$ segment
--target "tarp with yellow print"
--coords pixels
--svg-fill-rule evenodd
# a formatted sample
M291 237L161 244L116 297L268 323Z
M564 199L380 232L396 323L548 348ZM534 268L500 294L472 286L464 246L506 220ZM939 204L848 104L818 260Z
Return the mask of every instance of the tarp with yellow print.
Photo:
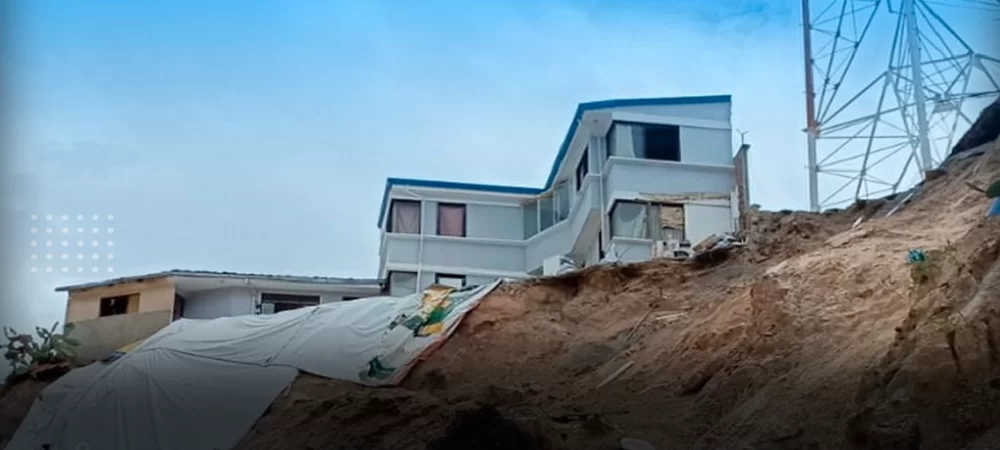
M269 315L241 316L207 320L183 319L175 322L147 339L127 345L109 355L103 362L109 363L121 360L131 353L162 348L181 350L188 354L256 364L286 364L314 374L353 381L369 385L394 385L400 383L412 367L447 340L464 316L476 306L480 300L499 285L499 281L489 285L468 287L460 289L442 285L432 285L421 292L401 297L378 297L327 304Z
M388 382L392 384L399 384L415 364L424 359L447 340L465 315L475 307L484 295L496 286L467 288L458 290L452 287L441 285L433 285L418 295L420 302L415 310L399 313L389 324L383 339L380 353L369 361L367 369L359 374L359 378L366 383Z
M326 304L266 315L248 315L205 320L179 319L143 341L119 349L113 362L76 368L43 390L5 449L10 450L36 450L40 448L81 448L118 450L145 449L174 450L234 448L279 395L302 373L378 386L399 384L415 364L440 347L472 309L501 282L458 290L437 286L416 294L399 297L379 297Z
M102 361L104 362L112 362L118 359L131 351L140 345L145 340L138 340L140 341L133 342L122 347L113 352Z

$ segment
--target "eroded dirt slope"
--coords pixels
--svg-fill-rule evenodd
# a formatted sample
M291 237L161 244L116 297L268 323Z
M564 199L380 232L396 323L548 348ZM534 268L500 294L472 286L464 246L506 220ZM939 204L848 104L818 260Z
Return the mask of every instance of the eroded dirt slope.
M884 204L871 203L830 214L760 213L755 219L750 246L719 265L703 268L668 262L590 268L570 275L506 286L486 299L445 346L416 369L403 388L372 392L322 381L329 404L312 395L277 402L289 413L271 413L245 442L244 448L265 449L290 440L307 448L422 448L449 434L488 435L502 425L469 425L461 434L448 426L487 404L531 435L544 437L543 448L613 448L622 436L638 437L663 448L726 449L941 449L988 448L998 435L1000 378L997 373L997 278L987 277L999 251L1000 228L983 218L987 200L965 182L983 184L1000 174L1000 158L995 151L983 158L957 162L944 177L928 182L912 205L886 219ZM905 259L912 248L922 248L932 256L934 270L918 283ZM953 317L979 294L976 304L958 324ZM625 367L618 377L598 388L598 384ZM852 230L859 216L867 219Z

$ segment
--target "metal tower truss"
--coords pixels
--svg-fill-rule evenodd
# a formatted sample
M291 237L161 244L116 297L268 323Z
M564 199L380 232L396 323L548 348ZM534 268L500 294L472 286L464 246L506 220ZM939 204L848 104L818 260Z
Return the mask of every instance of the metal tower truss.
M845 205L858 199L888 195L908 188L947 157L958 133L963 133L978 114L978 110L1000 92L1000 59L977 53L930 5L944 5L939 0L803 0L804 44L807 64L806 73L807 139L809 154L810 207L814 210ZM988 0L952 0L951 6L989 6ZM859 50L874 49L874 55L865 59ZM1000 1L993 10L1000 16ZM811 15L810 6L821 6ZM849 81L854 91L845 92Z

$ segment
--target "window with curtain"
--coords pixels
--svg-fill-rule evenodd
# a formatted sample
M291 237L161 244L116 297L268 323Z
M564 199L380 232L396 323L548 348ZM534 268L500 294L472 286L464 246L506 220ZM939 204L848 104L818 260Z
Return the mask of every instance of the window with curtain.
M554 224L554 201L552 194L548 194L539 199L539 227L540 231L544 231Z
M393 233L420 234L421 230L420 223L420 215L421 202L412 200L392 200L390 211L390 219L387 231Z
M632 124L627 126L629 130L631 146L630 156L637 158L646 158L646 144L645 140L646 132L646 127L639 125Z
M565 182L555 189L555 195L556 223L560 222L568 217L570 211L571 197L569 184Z
M637 158L635 149L637 148L634 142L637 127L630 124L614 123L608 135L608 157L612 156L630 158Z
M522 208L524 225L524 238L526 239L531 237L538 233L538 204L534 201L524 204Z
M438 235L442 236L461 237L466 237L466 205L454 204L438 203Z
M611 211L611 228L612 236L620 237L646 239L650 238L648 230L647 215L647 205L641 203L625 201L616 201Z

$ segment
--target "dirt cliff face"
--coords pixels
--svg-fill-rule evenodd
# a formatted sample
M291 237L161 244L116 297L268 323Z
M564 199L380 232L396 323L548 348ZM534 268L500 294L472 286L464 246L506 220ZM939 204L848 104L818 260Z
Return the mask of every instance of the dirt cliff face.
M1000 224L983 218L988 200L965 183L985 185L1000 175L1000 149L982 157L953 163L945 175L927 182L911 205L886 218L892 202L869 202L830 214L758 213L750 219L749 245L711 266L698 266L666 261L592 267L571 274L502 286L467 317L451 340L417 367L401 388L374 390L304 375L279 399L240 445L242 449L310 448L320 449L611 448L624 436L646 440L660 448L711 449L1000 449ZM924 249L929 263L915 267L905 261L909 249Z
M623 436L643 439L661 448L722 449L952 449L996 448L1000 432L1000 374L997 370L1000 336L1000 275L994 267L1000 250L1000 227L983 217L988 200L965 183L984 184L1000 174L1000 158L995 151L982 158L957 163L943 176L927 183L913 203L886 219L893 202L869 202L834 213L758 213L751 219L750 246L709 268L657 261L634 265L593 267L571 274L505 286L490 296L463 323L454 337L413 372L402 388L369 392L351 386L352 415L366 408L371 396L394 395L383 414L370 414L357 429L355 419L284 419L284 414L271 413L247 440L245 448L273 448L277 442L304 442L305 448L352 448L349 442L369 448L422 448L505 434L525 436L524 448L613 448ZM907 252L922 248L932 261L918 272L906 262Z

